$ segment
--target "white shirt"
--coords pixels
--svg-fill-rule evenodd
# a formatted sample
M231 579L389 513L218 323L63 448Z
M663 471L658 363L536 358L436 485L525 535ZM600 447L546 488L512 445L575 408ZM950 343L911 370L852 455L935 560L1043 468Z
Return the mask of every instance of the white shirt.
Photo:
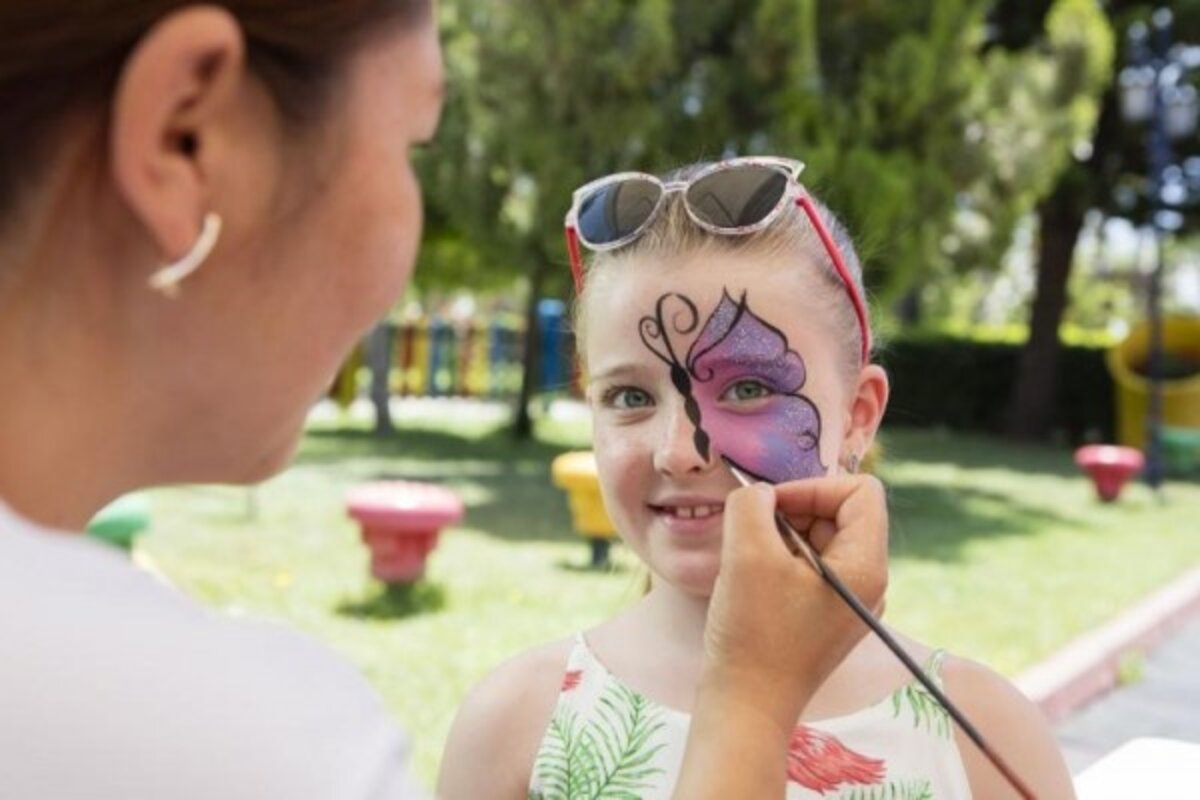
M316 644L279 625L230 619L205 609L129 563L122 554L82 536L43 529L19 517L0 502L0 797L4 800L74 800L78 798L268 800L419 798L407 771L407 745L374 692L353 668Z

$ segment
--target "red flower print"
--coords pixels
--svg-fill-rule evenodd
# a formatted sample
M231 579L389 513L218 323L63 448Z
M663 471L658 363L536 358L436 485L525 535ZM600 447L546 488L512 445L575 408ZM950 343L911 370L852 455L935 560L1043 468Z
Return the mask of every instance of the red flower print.
M565 673L562 683L561 692L567 692L573 690L580 684L582 677L582 670L570 670Z
M834 737L804 725L799 725L794 730L789 743L788 754L788 777L790 781L822 794L837 789L841 784L864 785L878 784L883 781L886 770L885 761L870 758L850 750Z

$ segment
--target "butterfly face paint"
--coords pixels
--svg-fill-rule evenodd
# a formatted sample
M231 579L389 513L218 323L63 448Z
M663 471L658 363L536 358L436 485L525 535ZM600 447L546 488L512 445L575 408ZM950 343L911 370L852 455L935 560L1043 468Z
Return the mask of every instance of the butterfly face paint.
M673 340L690 336L699 325L699 310L691 300L677 292L664 295L656 302L655 313L639 320L639 333L644 344L669 367L672 384L684 398L685 412L695 427L694 442L699 455L708 461L714 449L750 474L773 483L827 474L827 468L821 463L819 449L821 421L817 407L800 392L807 379L805 365L798 353L790 348L784 333L750 311L745 293L736 301L724 290L721 300L689 347L686 357L680 361ZM749 403L741 403L727 395L741 385L753 386L762 394Z

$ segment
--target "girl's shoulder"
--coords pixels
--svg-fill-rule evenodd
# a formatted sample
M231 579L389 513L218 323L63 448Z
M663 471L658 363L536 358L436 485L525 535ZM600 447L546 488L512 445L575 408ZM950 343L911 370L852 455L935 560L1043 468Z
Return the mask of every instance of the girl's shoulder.
M569 637L532 648L500 664L474 686L462 702L448 736L439 776L438 797L447 800L460 797L524 797L533 763L545 728L555 707L569 656L576 639Z
M986 665L965 657L944 653L940 667L940 676L948 695L962 706L977 708L982 714L1006 717L1020 716L1031 713L1040 716L1040 711L1009 679Z
M465 699L459 714L469 713L485 719L495 716L503 716L510 725L512 715L517 712L548 718L557 697L562 675L565 671L570 653L576 641L576 637L568 637L537 646L521 653L501 663L475 685Z
M985 739L1031 787L1037 797L1072 797L1071 780L1052 730L1039 709L1009 679L983 664L921 643L892 631L912 659L921 665ZM865 640L853 669L846 675L868 685L912 686L913 681L894 656L877 640L872 637ZM974 797L1009 797L1011 792L1001 775L958 727L954 726L956 744Z
M1072 797L1071 779L1052 729L1040 709L1004 676L984 665L966 658L946 656L940 672L947 694L1005 761L1016 770L1038 797ZM960 752L969 777L973 797L1007 796L1008 787L999 773L975 746L971 745L960 729L957 733Z

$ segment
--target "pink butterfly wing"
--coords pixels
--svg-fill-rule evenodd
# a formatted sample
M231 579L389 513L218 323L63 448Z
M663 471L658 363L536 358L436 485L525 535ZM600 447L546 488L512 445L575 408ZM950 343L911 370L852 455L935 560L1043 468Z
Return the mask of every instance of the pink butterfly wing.
M774 483L826 474L826 468L820 461L819 446L821 426L819 411L812 402L798 392L806 381L806 369L799 354L790 349L783 333L751 312L744 298L737 302L726 293L688 352L687 365L693 380L693 393L700 409L701 425L709 437L714 449L751 474ZM737 380L755 379L771 388L775 394L752 411L736 410L721 405L720 395Z

